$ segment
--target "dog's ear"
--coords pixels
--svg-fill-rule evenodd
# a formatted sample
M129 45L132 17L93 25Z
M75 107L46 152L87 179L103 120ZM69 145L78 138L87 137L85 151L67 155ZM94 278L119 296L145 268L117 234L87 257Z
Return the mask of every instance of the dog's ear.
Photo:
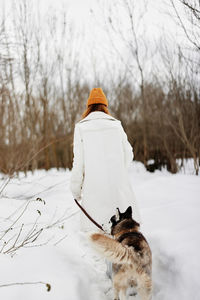
M120 212L119 208L116 208L116 212L115 217L116 215L116 221L119 221L120 219Z
M116 216L114 216L116 215L112 216L109 223L111 222L112 226L115 226L116 224Z
M125 212L124 215L126 218L132 218L132 208L130 205Z

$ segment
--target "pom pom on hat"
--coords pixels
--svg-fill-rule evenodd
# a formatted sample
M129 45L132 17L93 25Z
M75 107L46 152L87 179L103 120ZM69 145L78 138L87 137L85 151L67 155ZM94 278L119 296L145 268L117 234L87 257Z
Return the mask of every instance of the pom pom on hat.
M87 101L87 107L92 104L103 104L107 106L108 106L108 102L106 97L102 89L103 88L93 88L90 93L89 97Z

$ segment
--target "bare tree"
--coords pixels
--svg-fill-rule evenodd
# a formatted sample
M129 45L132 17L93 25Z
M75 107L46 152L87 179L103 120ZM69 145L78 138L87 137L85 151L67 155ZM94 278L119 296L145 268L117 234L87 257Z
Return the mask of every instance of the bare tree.
M145 166L147 165L148 154L147 135L147 98L144 91L145 81L146 65L150 55L149 53L149 49L146 44L145 36L145 32L143 20L146 12L146 8L147 2L144 0L143 5L134 1L125 0L121 1L118 1L118 5L116 5L116 9L110 9L108 19L108 26L113 29L110 35L111 39L113 38L113 34L118 36L127 49L130 54L129 62L125 61L123 57L115 44L114 47L122 63L126 65L130 80L128 80L134 87L140 91L141 109L140 111L142 120L143 150L143 155L142 160ZM124 20L126 20L127 28L124 26L118 25L117 14L117 8L121 13L121 15L124 15Z
M182 16L179 12L179 10L176 4L175 5L175 0L170 0L170 2L173 8L178 21L185 34L186 37L191 44L199 51L200 51L200 2L197 0L189 0L191 1L185 0L178 0L177 4L178 3L181 4L185 12L186 17L189 24L189 28L185 23L186 23L184 19L185 16Z

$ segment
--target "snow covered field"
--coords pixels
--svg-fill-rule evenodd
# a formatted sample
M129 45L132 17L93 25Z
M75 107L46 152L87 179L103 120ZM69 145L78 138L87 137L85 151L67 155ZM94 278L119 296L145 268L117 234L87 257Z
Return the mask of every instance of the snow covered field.
M80 212L74 202L69 189L70 172L62 170L58 171L53 169L47 172L43 171L36 171L32 176L30 172L26 178L22 173L19 179L12 179L6 187L0 200L0 248L0 285L15 283L36 283L34 284L14 285L7 287L0 287L0 300L97 300L112 299L111 281L106 277L104 260L91 250L84 234L79 231L79 218ZM200 177L181 173L173 175L165 171L152 173L146 172L142 164L134 162L130 170L130 179L137 198L143 222L141 228L152 249L153 255L153 264L154 300L200 300L200 281L199 277L200 269L199 251L200 247ZM15 248L27 237L31 239L32 233L32 241L38 235L37 239L32 243L27 243L23 248L19 248L16 252L12 249L13 243ZM42 282L51 284L51 289L48 293L46 286L38 282ZM13 228L4 235L5 230L11 226ZM0 185L5 182L1 175ZM185 172L191 172L189 166ZM36 201L37 196L42 199Z

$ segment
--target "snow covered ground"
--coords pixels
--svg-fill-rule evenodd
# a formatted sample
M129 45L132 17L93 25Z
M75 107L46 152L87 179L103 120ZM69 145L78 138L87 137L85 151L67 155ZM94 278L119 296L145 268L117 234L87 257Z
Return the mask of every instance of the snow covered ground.
M104 260L91 250L84 234L79 231L79 218L80 212L73 201L69 188L70 171L52 169L48 172L42 171L37 171L33 174L29 173L27 177L20 173L20 179L12 179L3 191L3 195L0 199L0 252L9 252L9 254L0 253L0 286L12 283L36 283L34 284L14 285L7 287L0 287L0 299L5 300L95 300L112 299L111 281L106 277ZM130 172L130 179L137 198L143 222L141 230L148 240L153 252L153 264L154 300L200 300L200 281L199 277L200 269L199 251L200 247L200 177L188 174L191 170L190 166L186 170L186 174L181 173L173 175L165 171L152 173L146 172L142 164L133 162ZM27 237L32 236L40 234L33 243L29 243L15 252L12 247L15 242L15 248ZM36 282L42 282L51 284L51 289L48 293L46 286ZM3 238L4 230L10 227L14 228L6 233ZM0 185L6 180L1 175ZM35 199L39 196L42 201Z

